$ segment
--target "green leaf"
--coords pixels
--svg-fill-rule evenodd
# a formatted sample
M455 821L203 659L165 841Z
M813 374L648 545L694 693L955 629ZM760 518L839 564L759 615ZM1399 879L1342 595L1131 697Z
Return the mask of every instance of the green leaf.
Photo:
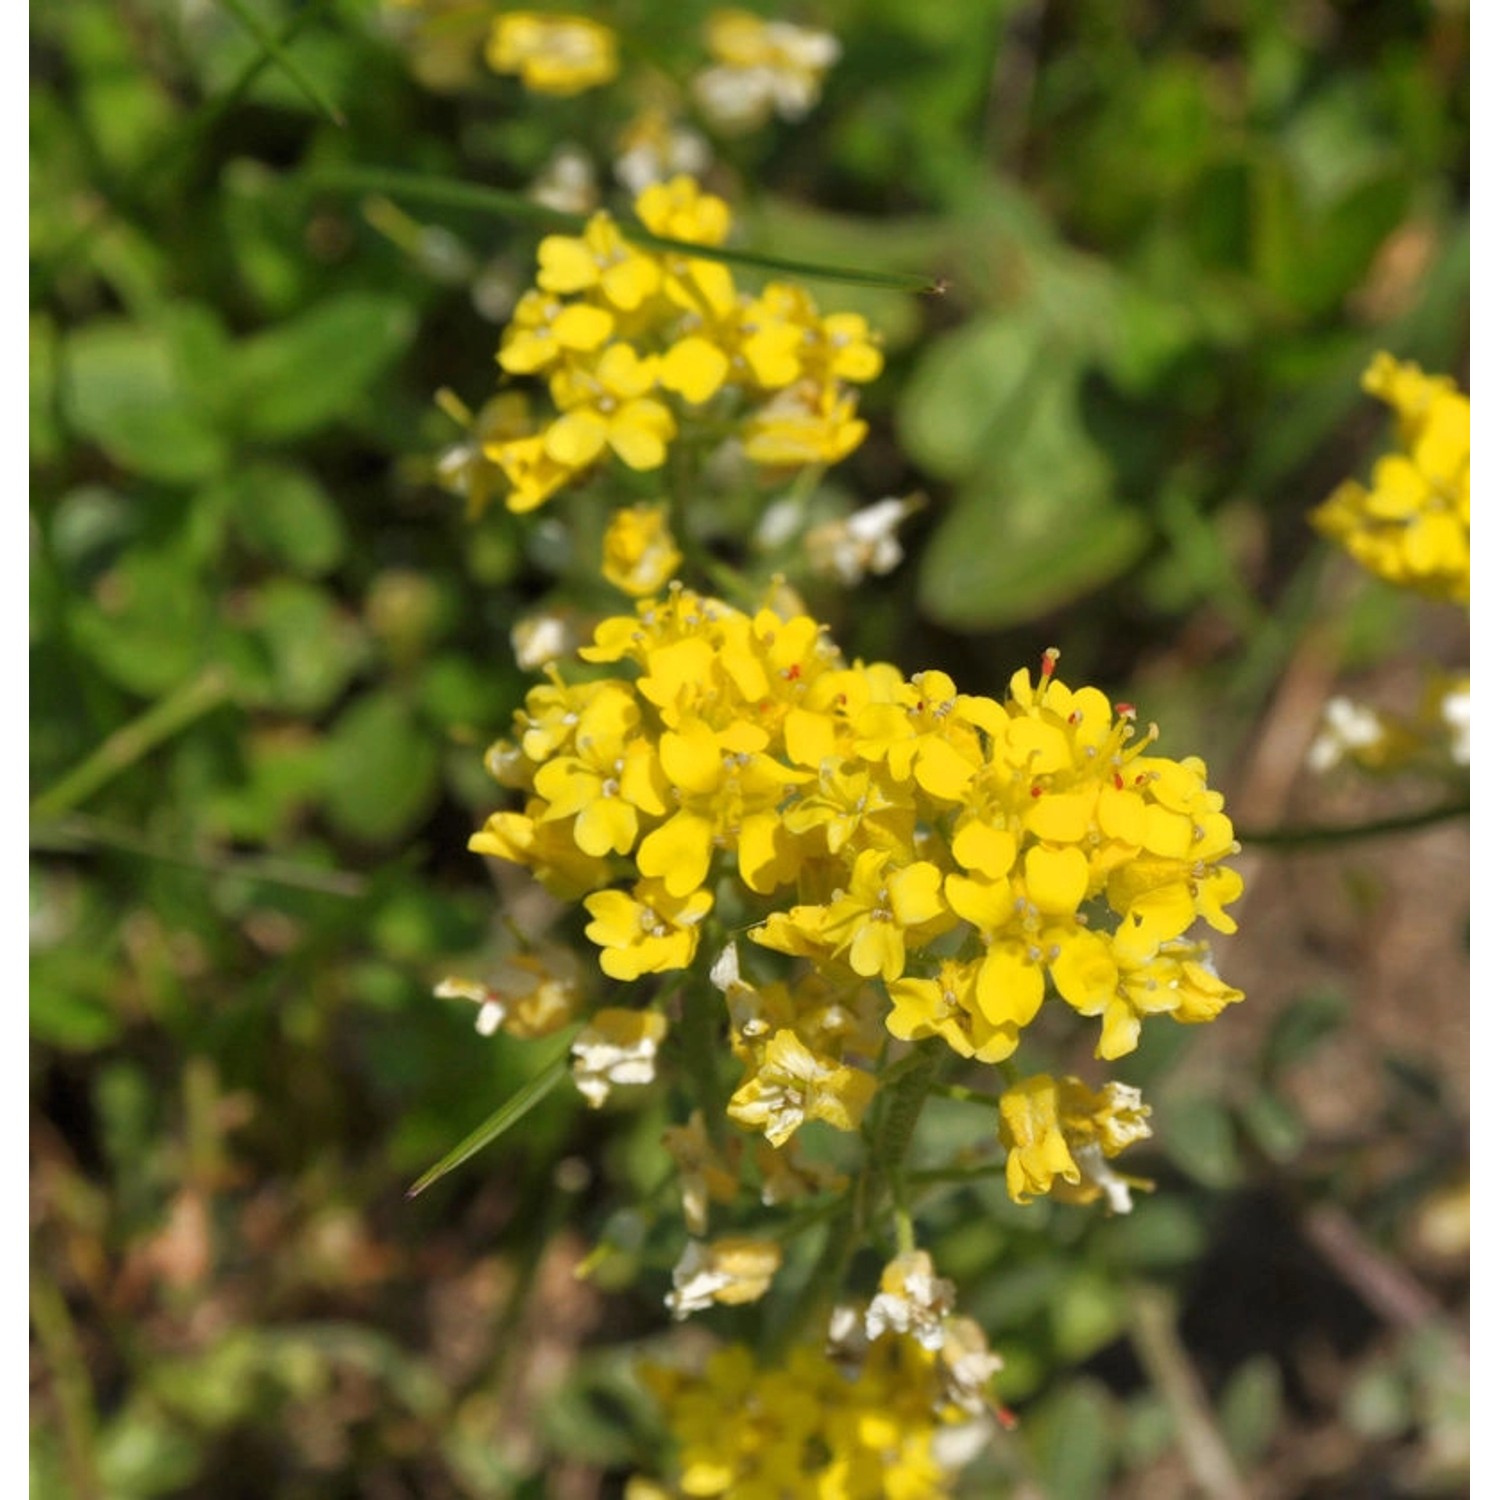
M72 608L72 627L75 638L103 673L131 692L153 698L176 686L194 670L212 659L215 630L213 612L202 582L180 545L128 551L108 575L108 586L95 590L95 597L79 600Z
M64 347L62 392L66 420L82 436L95 442L119 465L141 475L171 483L190 483L212 477L226 466L229 451L177 362L170 340L164 333L121 322L99 321L70 334Z
M1128 1313L1124 1292L1120 1283L1091 1270L1080 1270L1069 1276L1063 1283L1049 1307L1055 1345L1062 1358L1071 1364L1082 1361L1119 1337L1126 1324Z
M966 487L926 548L919 577L919 597L926 615L957 630L984 630L1026 620L1066 603L1117 575L1140 556L1150 532L1143 518L1115 502L1110 466L1085 429L1077 409L1076 372L1033 375L1025 418L1003 443L996 442L992 464Z
M1306 1140L1306 1128L1296 1109L1270 1091L1254 1094L1240 1109L1240 1118L1249 1135L1269 1159L1279 1162L1289 1162L1295 1158Z
M1276 1361L1270 1355L1257 1355L1243 1363L1229 1379L1218 1402L1219 1424L1231 1453L1246 1469L1253 1468L1266 1452L1280 1423L1282 1402L1282 1377Z
M1062 1500L1093 1500L1104 1495L1113 1464L1118 1422L1116 1407L1103 1388L1093 1381L1081 1379L1070 1382L1036 1417L1033 1441L1043 1494Z
M1261 1050L1260 1065L1267 1076L1274 1077L1288 1067L1305 1059L1346 1022L1349 1015L1349 1003L1344 995L1331 991L1324 991L1303 996L1281 1010L1270 1027Z
M1163 1099L1156 1108L1160 1121L1154 1133L1165 1152L1180 1169L1203 1186L1220 1189L1237 1186L1243 1175L1232 1117L1221 1099L1203 1095Z
M907 383L897 414L899 434L909 456L939 478L964 478L978 469L997 443L1013 441L1025 386L1042 352L1042 329L1034 321L998 315L980 319L941 339L926 352Z
M387 843L409 831L427 812L438 786L438 748L426 730L418 726L401 697L382 689L360 698L341 716L328 738L329 791L325 812L335 828L369 843Z
M1111 1266L1132 1270L1161 1270L1188 1265L1204 1252L1207 1242L1207 1231L1191 1200L1174 1194L1143 1195L1138 1196L1132 1213L1102 1222L1095 1231L1096 1242Z
M66 1050L88 1052L110 1044L122 1031L122 1020L108 997L110 966L99 954L62 950L33 959L29 997L29 1022L31 1039Z
M327 492L305 471L284 464L260 463L245 468L229 482L229 503L239 532L254 549L301 575L315 577L328 572L342 560L348 543L343 518Z
M239 424L246 437L264 440L284 440L313 433L349 413L369 387L402 354L416 329L412 309L396 298L364 292L349 292L329 299L293 320L245 341L232 374Z
M414 1197L515 1126L559 1085L567 1074L569 1052L565 1049L457 1146L419 1178L408 1190L407 1197ZM571 1047L571 1032L566 1040Z
M292 579L275 579L266 584L253 598L249 612L252 628L269 653L269 678L262 689L277 705L298 713L316 713L333 703L368 657L368 641L354 617L342 610L323 588Z

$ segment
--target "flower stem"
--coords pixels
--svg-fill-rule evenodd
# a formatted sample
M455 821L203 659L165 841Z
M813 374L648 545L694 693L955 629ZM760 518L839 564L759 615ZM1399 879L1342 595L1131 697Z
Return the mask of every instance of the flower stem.
M230 695L229 677L222 667L211 666L137 718L109 735L92 753L33 802L30 811L34 821L57 816L73 809L118 775L189 724L223 704Z
M1341 827L1296 826L1261 830L1236 830L1236 838L1243 844L1271 848L1294 849L1304 848L1317 849L1392 834L1418 831L1445 821L1470 815L1470 802L1467 795L1419 811L1393 815L1365 823Z

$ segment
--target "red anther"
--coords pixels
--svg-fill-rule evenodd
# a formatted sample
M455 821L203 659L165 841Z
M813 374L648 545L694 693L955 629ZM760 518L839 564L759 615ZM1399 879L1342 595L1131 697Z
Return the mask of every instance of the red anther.
M1118 790L1123 790L1124 786L1124 780L1121 774L1117 771L1113 776L1114 787Z
M843 707L847 706L847 694L840 692L836 697L834 701L838 707Z
M1007 1431L1016 1431L1020 1424L1017 1415L1008 1408L997 1403L993 1403L991 1409L995 1418L1002 1428Z
M1149 778L1146 773L1141 773L1136 776L1134 784L1139 786L1140 785L1146 784Z
M800 664L795 663L786 669L784 674L787 680L794 681L800 678L802 670Z
M1057 648L1048 648L1043 652L1040 669L1040 673L1043 679L1050 679L1054 672L1056 663L1060 653Z
M1044 795L1044 789L1039 785L1033 785L1030 789L1030 795L1034 798L1039 798Z
M1123 717L1134 717L1136 713L1136 707L1131 703L1122 701L1114 705L1114 710L1117 715Z

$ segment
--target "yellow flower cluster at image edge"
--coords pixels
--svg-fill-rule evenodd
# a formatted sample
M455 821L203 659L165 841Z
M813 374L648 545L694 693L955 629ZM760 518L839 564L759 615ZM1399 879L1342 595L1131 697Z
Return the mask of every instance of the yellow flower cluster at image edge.
M1091 688L1071 689L1053 675L1050 653L1039 678L1015 672L1006 702L960 693L940 671L906 677L890 664L848 664L810 616L751 615L679 587L599 625L583 659L630 674L570 684L554 666L517 715L514 737L492 748L486 762L498 779L525 794L523 808L494 813L469 847L526 866L559 897L584 902L604 973L620 981L691 966L722 879L769 912L748 934L755 944L806 961L800 980L758 985L744 980L732 945L713 964L745 1075L729 1113L779 1148L810 1118L854 1130L875 1086L867 1066L880 1050L881 1028L908 1042L938 1036L962 1056L992 1063L1011 1056L1051 987L1074 1011L1102 1022L1096 1055L1113 1060L1134 1049L1144 1016L1204 1023L1243 995L1216 975L1206 943L1189 934L1198 919L1225 933L1243 881L1224 861L1238 846L1201 761L1150 755L1155 730L1136 736L1133 711ZM1053 1176L1077 1184L1080 1175L1054 1155Z
M1369 486L1347 480L1312 515L1312 523L1379 578L1461 605L1469 601L1470 404L1449 378L1425 375L1415 364L1399 362L1384 352L1373 360L1363 379L1364 389L1395 410L1401 450L1377 460Z
M862 1308L842 1307L833 1315L826 1348L798 1346L779 1365L759 1366L749 1348L736 1343L711 1354L700 1374L647 1366L642 1377L661 1404L677 1449L677 1481L671 1488L639 1477L627 1489L628 1500L664 1500L668 1497L753 1497L815 1496L822 1500L927 1500L950 1493L955 1470L975 1454L991 1433L985 1388L1000 1365L976 1323L952 1313L952 1284L934 1275L930 1257L918 1250L887 1265L877 1295Z
M544 377L555 415L534 429L527 423L495 425L481 449L503 476L510 510L530 512L609 455L640 473L661 469L684 422L736 435L751 462L774 469L836 462L853 450L866 434L852 386L876 378L883 360L863 316L851 313L822 314L804 289L773 281L755 295L739 291L726 264L679 253L657 253L632 244L607 212L594 215L582 236L549 235L539 246L536 285L522 296L502 340L498 361L507 375ZM635 211L649 231L707 247L723 244L730 230L729 209L684 175L649 187L636 198Z

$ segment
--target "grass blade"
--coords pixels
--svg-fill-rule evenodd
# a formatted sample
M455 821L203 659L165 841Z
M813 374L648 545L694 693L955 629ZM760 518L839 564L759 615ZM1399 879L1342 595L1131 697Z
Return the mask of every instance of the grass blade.
M259 45L308 100L336 126L345 127L346 120L342 112L301 68L286 49L277 35L241 0L219 0L222 4L256 40Z
M332 190L380 192L399 199L488 214L558 232L580 234L588 218L551 209L511 191L452 180L384 169L355 167L315 173L308 178L310 186ZM744 250L698 244L655 234L636 222L619 222L622 236L638 245L780 274L915 293L942 293L944 285L923 274L879 271L802 261Z
M416 1181L407 1191L407 1198L413 1198L517 1124L563 1080L567 1073L568 1053L565 1049L508 1100L474 1131Z

